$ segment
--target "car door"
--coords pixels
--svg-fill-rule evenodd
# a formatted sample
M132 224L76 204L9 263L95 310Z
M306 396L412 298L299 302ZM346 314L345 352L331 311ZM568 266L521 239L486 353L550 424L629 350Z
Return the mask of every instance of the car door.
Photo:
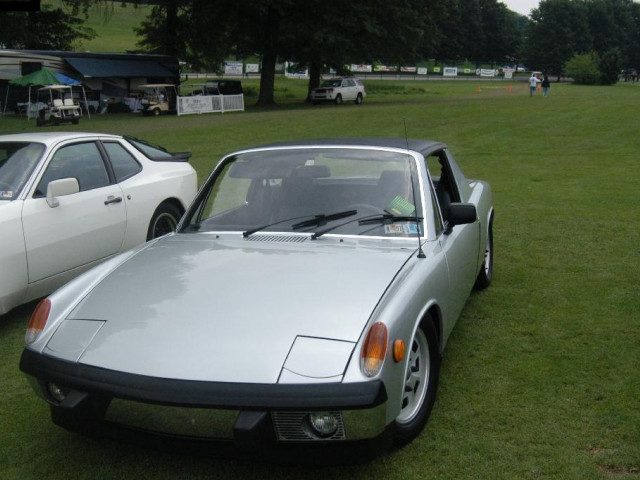
M452 228L448 228L448 205L461 201L458 188L445 151L439 151L427 158L427 165L435 187L435 196L443 223L443 228L438 236L439 242L445 254L449 272L451 294L449 308L456 319L461 311L475 282L480 234L478 221L464 225L457 225Z
M356 92L355 84L354 80L350 79L344 79L342 83L343 100L355 100L356 96L355 90Z
M28 265L28 279L30 284L120 252L126 228L126 207L120 187L113 182L97 144L93 142L82 142L61 146L52 154L47 166L34 189L24 203L22 218ZM53 208L46 202L47 184L54 180L73 177L78 180L80 191L74 194L58 197L59 205Z

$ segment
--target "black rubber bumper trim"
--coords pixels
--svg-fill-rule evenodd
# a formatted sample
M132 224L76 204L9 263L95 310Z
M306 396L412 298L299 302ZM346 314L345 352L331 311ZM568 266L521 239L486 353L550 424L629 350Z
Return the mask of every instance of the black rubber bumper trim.
M384 403L388 397L383 383L379 380L355 383L299 384L256 384L181 380L160 378L120 372L66 361L25 349L20 359L20 370L44 382L55 382L65 387L93 394L167 405L237 409L277 409L284 410L307 409L358 409L371 408Z

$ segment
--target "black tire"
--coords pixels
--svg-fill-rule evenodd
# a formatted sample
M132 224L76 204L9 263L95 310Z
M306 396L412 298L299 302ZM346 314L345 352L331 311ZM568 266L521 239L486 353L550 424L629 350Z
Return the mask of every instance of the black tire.
M404 372L401 410L394 423L394 442L395 446L401 446L409 442L421 432L427 422L435 401L439 380L441 361L437 332L431 316L427 315L418 328L411 343L407 349L407 364Z
M338 94L334 100L335 104L342 104L343 102L342 95L340 94Z
M159 108L156 108L152 110L153 117L154 116L158 116L162 113L161 112Z
M76 125L79 124L79 118L75 118L72 120L72 124Z
M486 245L485 248L485 256L484 261L476 280L474 287L477 290L482 290L487 288L491 284L493 273L493 232L493 215L492 215L489 222Z
M158 206L152 217L148 228L147 241L151 240L175 231L175 229L181 217L181 213L175 205L171 203L165 202Z
M358 93L358 94L355 101L356 105L358 105L362 104L363 100L363 97L361 93Z

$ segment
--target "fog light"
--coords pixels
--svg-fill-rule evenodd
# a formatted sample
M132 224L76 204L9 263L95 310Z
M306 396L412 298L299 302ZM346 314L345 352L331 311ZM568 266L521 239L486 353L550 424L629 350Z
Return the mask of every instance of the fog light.
M316 434L321 437L330 437L337 432L339 425L339 420L336 414L329 412L315 412L309 414L309 421L311 426Z
M54 383L47 383L47 388L48 392L52 398L58 402L62 402L68 394L68 390Z

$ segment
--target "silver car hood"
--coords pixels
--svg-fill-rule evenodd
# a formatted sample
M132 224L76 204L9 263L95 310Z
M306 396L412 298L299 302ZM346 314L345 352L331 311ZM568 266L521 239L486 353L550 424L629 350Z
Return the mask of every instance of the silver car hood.
M357 342L367 321L390 282L412 253L413 249L377 242L368 247L357 241L340 241L328 238L298 243L244 240L238 235L185 234L169 236L150 245L118 267L78 304L66 319L100 320L104 322L79 358L80 363L119 371L165 378L227 382L276 383L296 337L303 336Z

